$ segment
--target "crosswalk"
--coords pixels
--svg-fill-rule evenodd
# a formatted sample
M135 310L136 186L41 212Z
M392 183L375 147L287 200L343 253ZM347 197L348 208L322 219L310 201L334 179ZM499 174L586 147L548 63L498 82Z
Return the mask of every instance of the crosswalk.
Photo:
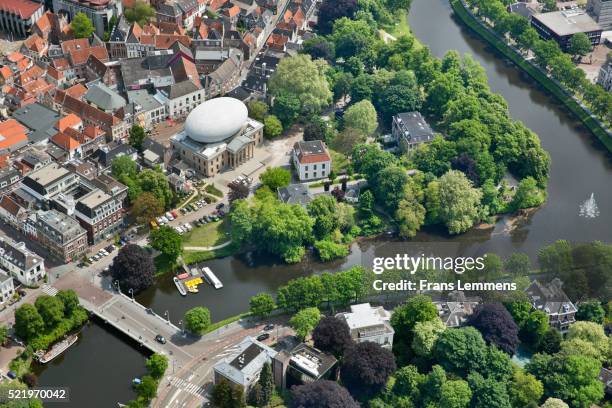
M203 387L196 384L191 383L181 378L177 377L170 377L170 384L190 394L198 397L202 397L206 395L206 389Z
M42 288L43 293L48 294L46 295L54 296L58 293L58 289L57 289L54 287L47 285L43 285Z

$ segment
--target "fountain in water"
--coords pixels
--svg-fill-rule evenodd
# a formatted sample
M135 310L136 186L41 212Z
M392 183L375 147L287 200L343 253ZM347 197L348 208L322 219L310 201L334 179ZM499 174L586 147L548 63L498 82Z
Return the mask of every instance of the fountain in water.
M598 217L600 213L596 202L594 198L594 193L592 193L589 199L585 200L580 206L579 211L579 216L586 218L594 218Z

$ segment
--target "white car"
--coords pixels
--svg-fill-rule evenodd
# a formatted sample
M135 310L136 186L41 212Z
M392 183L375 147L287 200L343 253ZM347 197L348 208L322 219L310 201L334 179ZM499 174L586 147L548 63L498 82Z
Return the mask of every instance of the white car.
M161 217L163 224L169 223L168 222L169 220L164 216L161 216Z
M166 212L165 215L166 218L170 221L174 220L174 218L170 212Z
M176 229L177 233L182 234L184 233L183 227L182 229L180 226L176 226L178 227L175 227L175 231Z
M100 256L96 254L96 255L93 256L94 261L98 261L100 258Z
M157 216L156 221L158 225L163 225L164 221L163 223L163 219L162 217L158 217Z
M183 228L187 230L188 231L190 231L192 228L191 224L187 223L186 222L183 226Z

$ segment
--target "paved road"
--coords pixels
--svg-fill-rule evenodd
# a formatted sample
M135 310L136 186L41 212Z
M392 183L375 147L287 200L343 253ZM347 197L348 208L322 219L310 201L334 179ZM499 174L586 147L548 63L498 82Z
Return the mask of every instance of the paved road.
M203 337L202 347L197 357L182 367L178 367L171 364L164 378L160 383L158 396L151 406L155 408L180 408L199 407L203 403L208 401L207 396L212 386L213 368L217 362L234 354L237 350L237 345L247 336L255 336L263 332L264 323L253 325L244 320L229 325L217 331L211 333ZM271 336L265 343L272 344L284 336L293 335L293 331L286 326L286 320L273 320L277 327L270 332Z

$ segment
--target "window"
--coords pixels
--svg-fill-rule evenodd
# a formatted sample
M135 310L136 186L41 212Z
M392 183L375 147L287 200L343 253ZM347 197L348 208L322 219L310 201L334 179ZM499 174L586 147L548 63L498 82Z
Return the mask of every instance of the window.
M322 165L322 166L323 171L326 167L326 165L324 162Z
M305 178L308 179L309 178L308 173L305 173Z
M308 171L309 169L307 164L305 167L305 171Z
M314 172L313 177L316 178L317 178L317 172Z
M314 170L317 170L317 166L316 163L314 166Z

